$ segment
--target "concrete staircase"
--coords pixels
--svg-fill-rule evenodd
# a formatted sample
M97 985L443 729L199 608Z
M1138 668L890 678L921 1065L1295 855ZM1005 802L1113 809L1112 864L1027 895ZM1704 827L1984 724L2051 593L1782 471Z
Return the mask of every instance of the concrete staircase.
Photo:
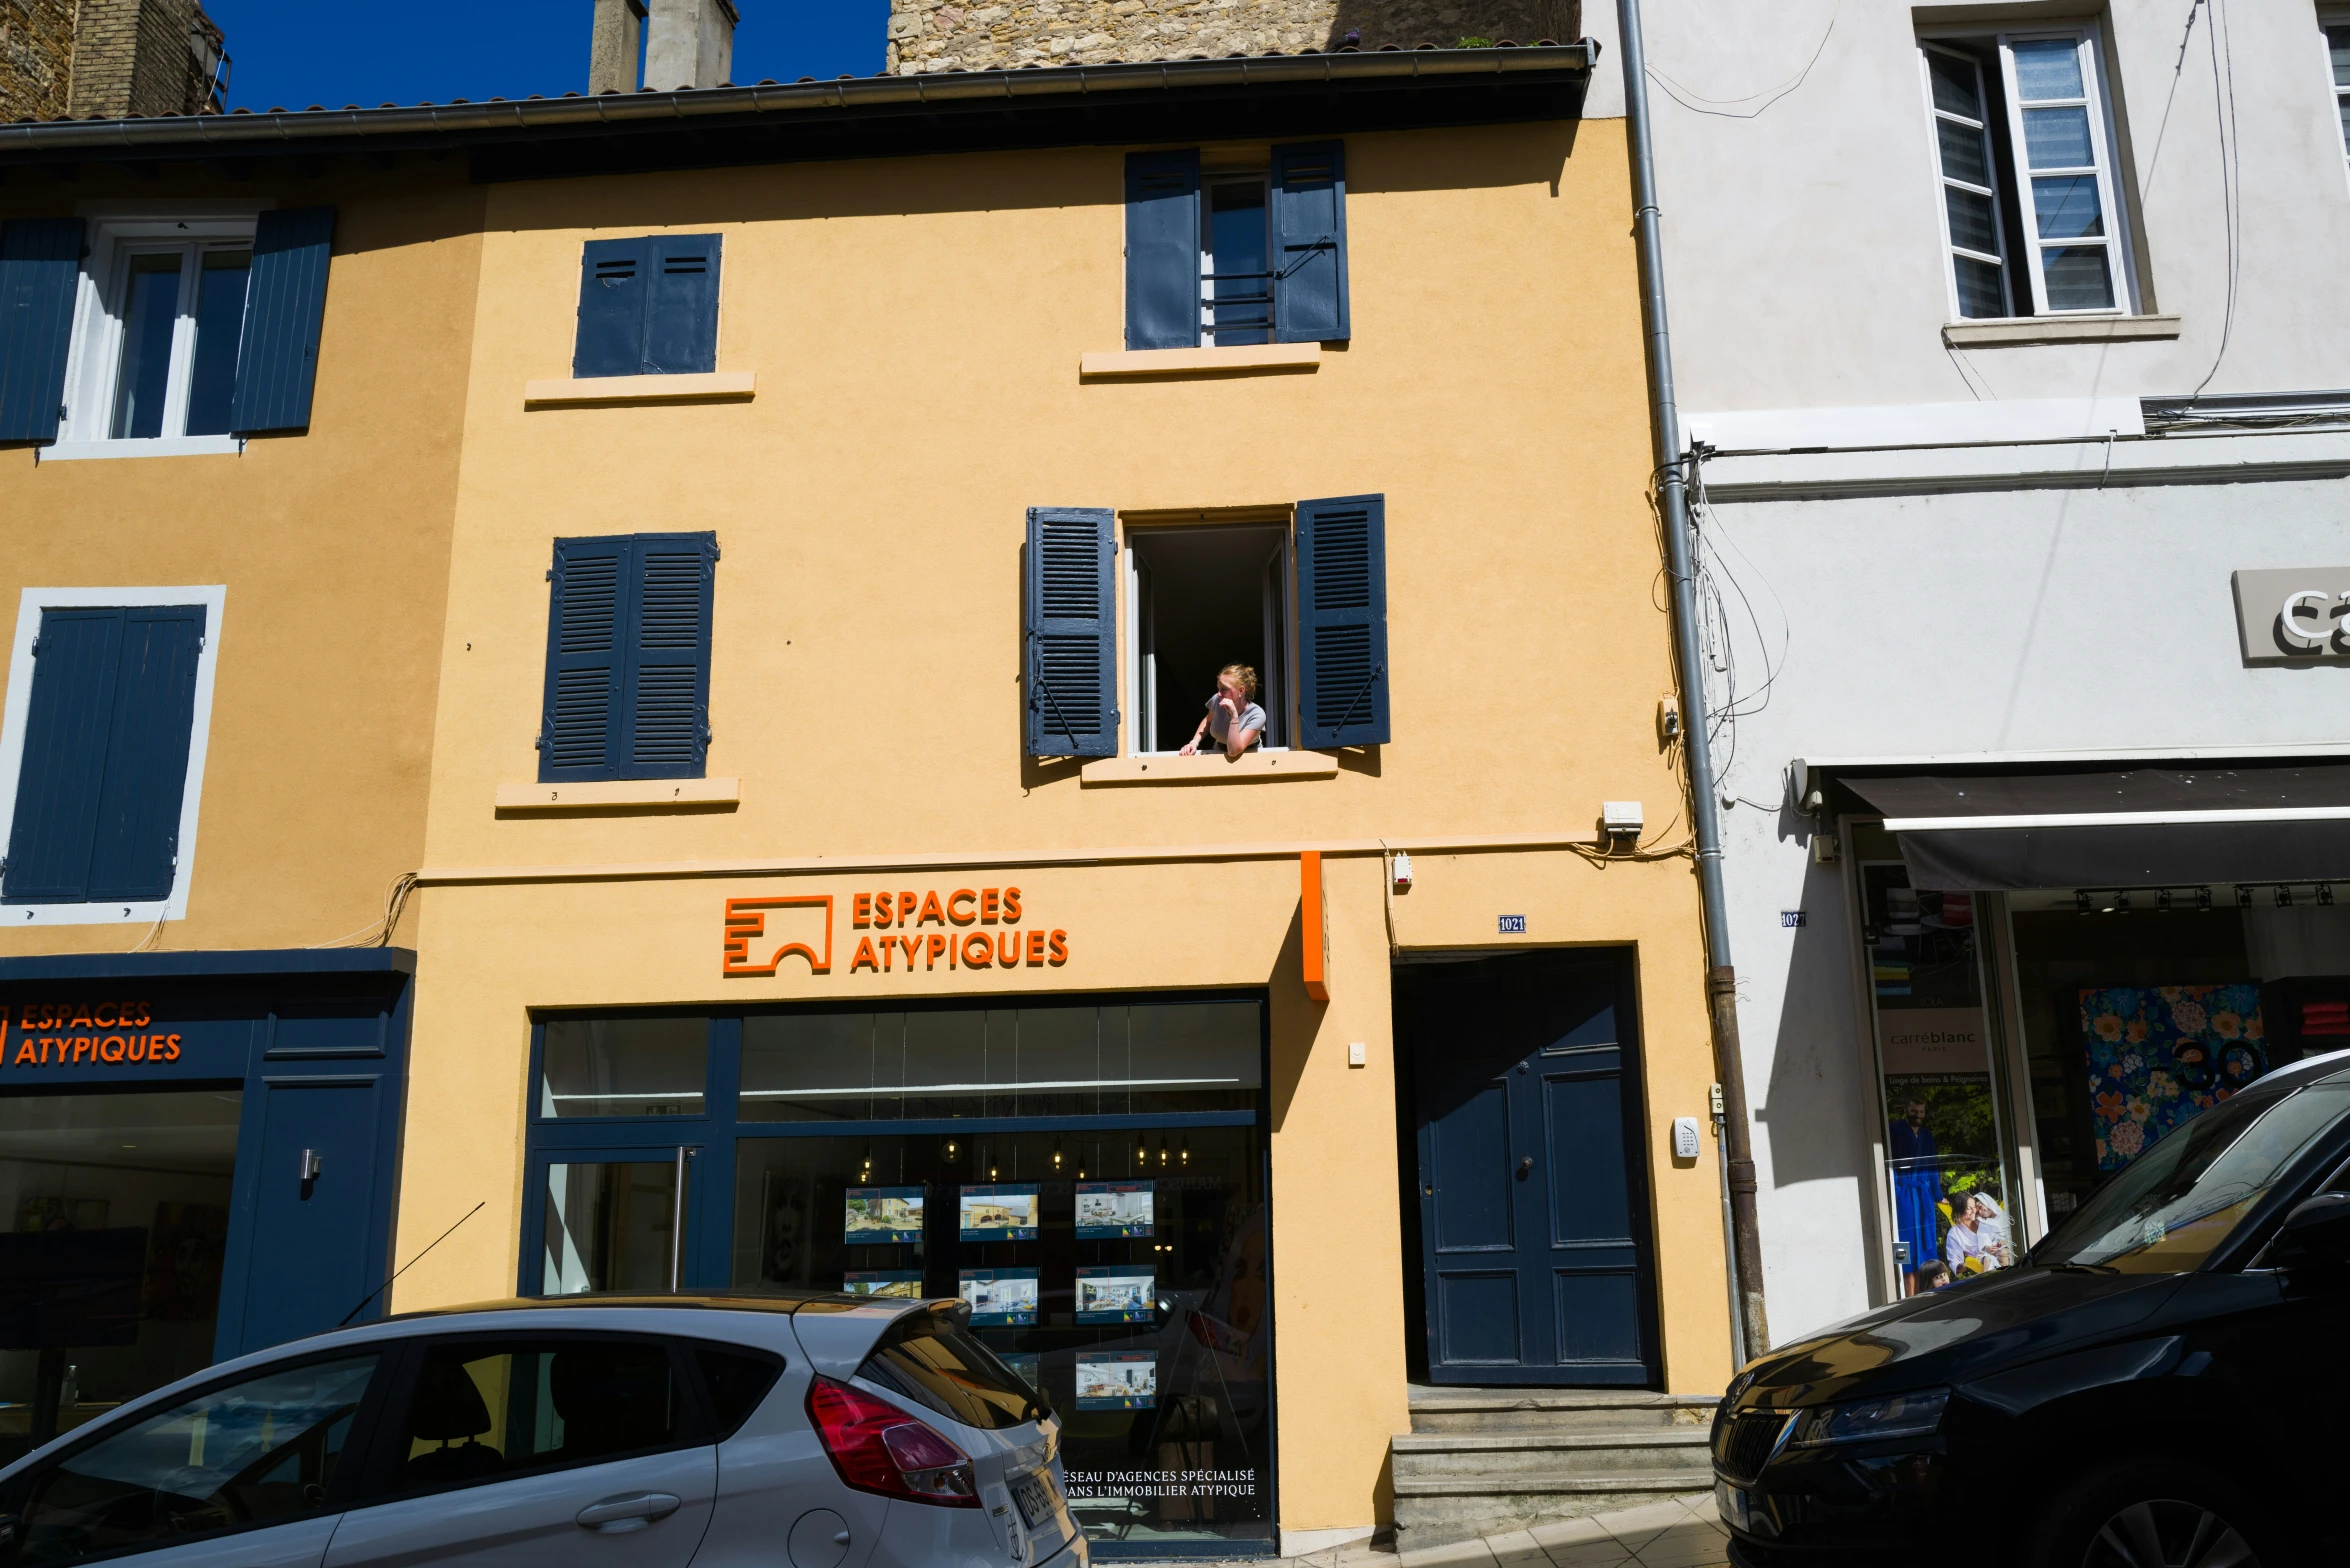
M1708 1441L1714 1397L1615 1391L1433 1388L1414 1385L1408 1393L1412 1432L1390 1439L1398 1550L1408 1551L1651 1502L1662 1496L1707 1491L1713 1486Z

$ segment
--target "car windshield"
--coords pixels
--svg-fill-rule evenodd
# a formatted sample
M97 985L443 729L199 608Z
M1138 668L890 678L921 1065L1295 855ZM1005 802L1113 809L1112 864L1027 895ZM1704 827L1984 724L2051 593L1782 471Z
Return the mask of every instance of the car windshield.
M2177 1273L2198 1268L2221 1244L2242 1217L2308 1147L2350 1110L2350 1084L2322 1083L2279 1096L2252 1094L2222 1103L2160 1140L2085 1202L2078 1212L2030 1253L2032 1264L2105 1266L2127 1273Z

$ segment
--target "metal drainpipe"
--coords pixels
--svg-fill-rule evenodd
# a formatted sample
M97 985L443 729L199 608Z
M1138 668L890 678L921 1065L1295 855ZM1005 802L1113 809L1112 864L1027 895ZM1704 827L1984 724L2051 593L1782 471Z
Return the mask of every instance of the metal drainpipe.
M1762 1354L1769 1346L1757 1217L1755 1176L1721 865L1721 837L1708 733L1686 489L1674 388L1639 0L1618 0L1629 147L1631 155L1654 438L1659 462L1659 498L1667 561L1673 585L1673 630L1684 717L1682 728L1707 950L1707 988L1717 1074L1722 1090L1734 1291L1742 1309L1733 1333L1741 1337L1740 1363Z

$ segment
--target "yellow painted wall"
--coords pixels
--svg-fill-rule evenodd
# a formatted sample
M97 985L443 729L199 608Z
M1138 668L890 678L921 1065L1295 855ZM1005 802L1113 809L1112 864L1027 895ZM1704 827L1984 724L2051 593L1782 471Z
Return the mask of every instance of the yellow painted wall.
M17 181L0 190L0 217L69 214L75 201L274 197L281 207L326 202L339 208L310 431L252 440L243 455L36 462L31 447L0 447L0 617L13 629L23 587L226 585L213 707L187 919L166 922L148 946L169 949L300 947L333 941L383 916L389 883L421 861L448 558L479 263L482 196L459 172L358 174L339 166L333 178L154 183L100 175L68 186ZM147 923L12 929L0 918L0 955L125 950L149 933Z
M1330 862L1332 1002L1309 1003L1299 985L1297 845L1593 833L1602 799L1641 799L1661 832L1680 797L1653 715L1672 678L1645 482L1650 463L1624 145L1616 122L1349 137L1348 214L1354 338L1311 374L1081 384L1079 354L1122 346L1122 149L1077 149L571 180L489 190L440 691L398 1255L404 1261L478 1200L489 1206L395 1287L401 1310L515 1289L531 1008L1252 985L1272 995L1274 1256L1285 1529L1362 1527L1386 1516L1386 1437L1407 1424L1387 920L1376 853ZM1213 509L1373 491L1385 493L1394 740L1322 779L1209 786L1086 788L1072 765L1021 756L1020 550L1028 505ZM551 542L558 535L707 528L719 534L710 773L743 780L739 810L499 815L494 790L535 778ZM1530 942L1630 944L1638 961L1667 1373L1674 1390L1716 1390L1729 1373L1715 1166L1669 1159L1669 1118L1703 1114L1710 1072L1694 882L1685 859L1600 866L1557 848L1430 854L1392 914L1403 946L1491 946L1497 912L1526 913ZM750 404L524 409L523 383L568 372L581 241L660 228L725 235L719 368L759 374ZM1011 882L1024 887L1030 922L1071 932L1070 962L1051 971L849 974L851 891ZM828 892L840 900L833 974L721 979L720 908L729 895ZM1101 863L993 871L680 877L674 864L820 855L883 864L928 854L1004 857L1099 849ZM1239 843L1288 851L1132 863L1120 851ZM558 868L618 864L672 869L579 881ZM1321 1222L1334 1181L1349 1194L1349 1224Z

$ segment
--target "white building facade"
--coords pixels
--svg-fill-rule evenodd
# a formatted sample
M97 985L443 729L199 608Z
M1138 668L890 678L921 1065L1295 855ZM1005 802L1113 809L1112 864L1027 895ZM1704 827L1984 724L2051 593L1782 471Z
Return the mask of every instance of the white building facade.
M1755 1131L1772 1339L1781 1343L1878 1303L2015 1259L2102 1177L2259 1072L2350 1038L2350 803L2350 303L2339 272L2350 247L2350 18L2300 0L1914 5L1887 0L1796 0L1766 8L1649 0L1646 25L1674 349L1694 473L1740 1018Z

